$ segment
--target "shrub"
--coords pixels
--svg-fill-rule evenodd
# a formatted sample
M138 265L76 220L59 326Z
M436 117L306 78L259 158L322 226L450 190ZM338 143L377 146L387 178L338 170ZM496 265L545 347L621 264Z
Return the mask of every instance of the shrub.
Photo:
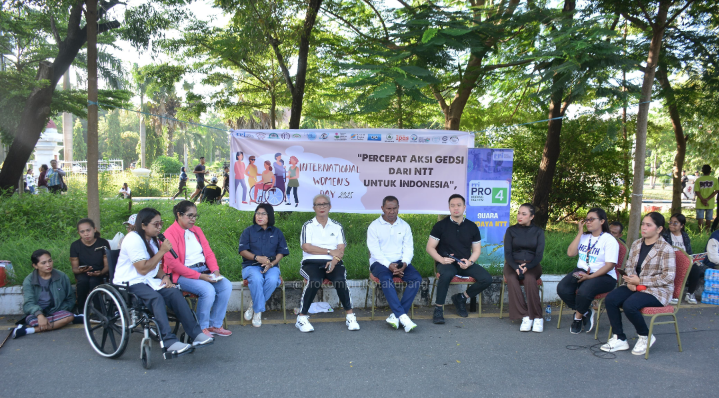
M180 170L183 165L176 157L160 156L152 163L151 169L156 175L163 176L167 174L179 174Z

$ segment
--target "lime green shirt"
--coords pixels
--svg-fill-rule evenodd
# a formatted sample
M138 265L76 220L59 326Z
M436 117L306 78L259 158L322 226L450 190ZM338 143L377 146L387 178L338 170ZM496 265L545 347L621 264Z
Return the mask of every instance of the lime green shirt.
M714 191L719 189L719 183L715 177L709 176L702 176L695 180L694 185L694 190L696 193L700 193L703 198L708 198ZM696 209L713 209L715 205L713 198L707 201L707 205L703 204L697 195L696 202Z

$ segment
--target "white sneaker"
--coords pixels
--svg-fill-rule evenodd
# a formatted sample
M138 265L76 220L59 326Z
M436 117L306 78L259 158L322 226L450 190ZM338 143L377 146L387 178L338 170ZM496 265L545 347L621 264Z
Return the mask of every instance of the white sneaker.
M297 320L295 325L301 332L305 333L314 331L314 329L310 322L308 321L309 316L298 315Z
M685 297L685 301L689 303L690 304L697 304L697 301L694 294L692 293L686 293Z
M400 316L399 321L403 326L406 333L408 333L418 326L411 320L407 314L404 314Z
M669 304L673 305L677 305L678 303L678 299L674 298L672 298L671 300L670 298Z
M399 321L393 313L386 319L386 321L387 323L396 330L399 326Z
M251 299L249 303L249 307L244 313L244 318L247 322L248 321L252 320L254 311L253 310L253 304Z
M346 324L348 328L351 331L360 330L360 327L358 323L357 324L356 316L353 312L352 314L347 314L346 317Z
M613 352L627 350L629 349L629 345L626 340L618 340L616 333L605 344L600 347L601 350L607 352Z
M252 318L252 323L253 327L260 327L262 323L261 318L261 317L262 312L254 313L254 314Z
M638 339L632 351L632 354L637 355L643 355L646 353L648 340L649 340L647 336L638 336ZM656 338L652 335L651 338L651 342L649 343L649 347L650 347L656 342Z
M542 318L536 318L533 320L532 331L532 332L536 332L539 333L543 332L543 323L544 319Z
M527 316L526 316L522 318L522 322L520 327L520 331L523 332L528 332L531 330L532 326L532 320Z

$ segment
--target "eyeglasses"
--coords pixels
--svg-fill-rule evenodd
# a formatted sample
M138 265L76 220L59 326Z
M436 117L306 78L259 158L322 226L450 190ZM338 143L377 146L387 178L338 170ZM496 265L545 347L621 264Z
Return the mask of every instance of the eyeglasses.
M330 206L330 204L328 203L317 203L319 204L315 204L314 207L321 208L326 208Z
M594 221L594 220L598 220L600 218L596 218L597 217L593 218L588 218L584 219L585 223L590 223Z
M157 222L151 223L148 225L153 225L154 227L158 229L162 228L163 224L163 221L159 221Z
M681 223L677 221L673 221L675 222L670 222L670 226L671 225L677 226L682 224Z
M196 219L200 216L198 214L192 213L180 213L191 219Z
M263 217L268 215L268 213L264 212L256 212L255 214L258 216L263 216Z

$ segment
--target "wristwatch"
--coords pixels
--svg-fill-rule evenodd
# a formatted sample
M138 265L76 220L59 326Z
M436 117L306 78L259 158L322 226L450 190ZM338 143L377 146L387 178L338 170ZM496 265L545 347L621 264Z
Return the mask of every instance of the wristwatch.
M253 261L258 261L256 260L257 256L256 253L253 258Z

